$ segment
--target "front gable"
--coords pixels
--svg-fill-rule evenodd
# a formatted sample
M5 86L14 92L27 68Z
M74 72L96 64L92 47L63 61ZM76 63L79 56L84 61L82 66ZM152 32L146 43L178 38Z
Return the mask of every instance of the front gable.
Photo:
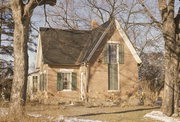
M142 63L142 62L136 51L128 37L124 30L122 28L117 20L115 20L116 26L117 29L119 33L126 45L129 49L134 58L138 64Z
M132 46L132 44L128 39L126 43L124 39L120 33L120 31L116 28L110 38L106 41L104 46L96 50L95 53L89 63L90 64L89 91L89 96L93 97L97 97L101 98L103 96L110 96L113 94L118 94L117 98L121 96L122 99L124 99L128 96L129 92L136 90L136 89L138 85L138 66L137 64L142 62L138 59L138 58L134 56L132 52L133 52L128 45L128 40ZM105 62L106 56L107 53L105 49L108 45L116 45L118 46L122 45L123 47L123 52L122 56L124 56L121 63L119 61L119 55L120 57L119 50L122 49L118 47L117 52L117 62ZM96 53L100 50L101 50L100 54L96 57L95 58ZM93 60L95 62L90 62ZM106 99L106 98L107 97L103 98Z
M125 46L127 47L130 52L132 56L132 58L134 58L137 63L140 64L142 62L136 51L128 37L122 28L117 20L111 20L111 22L104 32L103 33L92 50L89 53L86 60L88 62L94 62L97 58L98 56L102 51L106 44L107 43L121 43Z

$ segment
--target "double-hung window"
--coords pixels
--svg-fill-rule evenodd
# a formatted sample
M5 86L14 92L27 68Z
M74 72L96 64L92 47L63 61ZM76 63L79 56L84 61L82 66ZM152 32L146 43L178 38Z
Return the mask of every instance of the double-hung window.
M72 76L71 77L72 73L61 73L62 77L61 78L63 86L63 89L66 90L71 90L72 89L71 86L72 88L71 82L72 84L72 78L71 80Z
M76 90L77 78L77 74L75 72L69 71L61 71L63 72L58 72L57 75L57 90L60 91L67 91Z
M119 87L118 70L118 64L123 64L124 62L124 48L122 44L114 43L108 43L105 48L104 52L105 56L104 54L105 63L109 64L108 65L108 90L117 90L119 89L118 85Z
M39 90L42 91L46 91L46 86L47 88L46 84L47 86L47 81L46 74L45 73L41 73L40 76Z
M38 88L37 89L38 85L38 76L34 76L32 77L33 79L33 92L37 92Z

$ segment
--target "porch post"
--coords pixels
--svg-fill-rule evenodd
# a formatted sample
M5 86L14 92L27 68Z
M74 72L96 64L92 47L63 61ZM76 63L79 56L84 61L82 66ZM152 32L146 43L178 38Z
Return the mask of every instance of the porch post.
M88 91L88 87L89 75L89 65L87 63L83 63L82 67L81 65L81 71L80 69L81 75L81 97L82 101L87 102L88 102L88 93L87 95Z

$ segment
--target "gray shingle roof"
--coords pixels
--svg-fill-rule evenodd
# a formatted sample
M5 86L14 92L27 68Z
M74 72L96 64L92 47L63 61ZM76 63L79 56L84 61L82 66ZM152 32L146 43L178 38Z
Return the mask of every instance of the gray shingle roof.
M103 33L107 27L110 23L110 20L105 23L101 25L95 29L91 30L67 30L48 28L40 28L40 34L42 45L42 52L43 60L45 64L54 65L77 65L81 63L86 60L86 58ZM106 36L103 41L107 41L108 38L106 37L112 35L112 33L107 33Z

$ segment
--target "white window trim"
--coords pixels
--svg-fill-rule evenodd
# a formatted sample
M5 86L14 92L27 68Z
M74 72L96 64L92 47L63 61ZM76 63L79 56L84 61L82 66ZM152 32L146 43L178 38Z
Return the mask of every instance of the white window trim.
M61 69L58 71L63 72L74 72L74 69Z
M117 41L113 40L108 40L107 43L109 44L114 43L112 44L117 43L115 44L120 44L120 42L116 40Z
M120 92L119 86L118 86L118 90L108 90L109 93L116 92ZM118 84L119 85L119 81Z
M71 89L63 89L62 92L70 92L74 90Z
M48 77L49 79L48 73L48 69L46 72L46 84L45 88L46 86L46 91L48 91Z

